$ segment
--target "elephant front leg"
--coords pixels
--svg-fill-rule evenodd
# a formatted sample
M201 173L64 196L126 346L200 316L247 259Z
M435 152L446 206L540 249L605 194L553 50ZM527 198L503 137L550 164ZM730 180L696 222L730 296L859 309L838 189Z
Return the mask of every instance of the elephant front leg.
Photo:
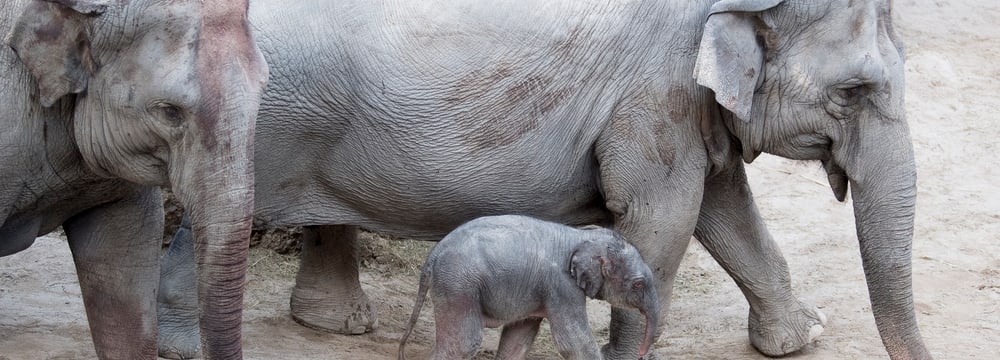
M672 196L664 194L646 194L636 197L628 203L628 210L616 220L616 227L628 240L634 244L653 271L657 286L660 308L658 333L662 333L672 296L672 287L682 259L688 245L697 220L697 206L701 192L693 189L688 194ZM612 308L609 342L602 350L604 359L636 359L645 331L644 323L645 319L636 311ZM651 351L650 358L656 358Z
M639 250L644 260L654 273L660 306L658 334L662 332L670 302L674 280L697 221L707 163L703 145L698 142L700 138L689 134L697 134L697 130L682 123L646 117L656 112L635 112L617 117L601 137L595 147L601 171L601 183L607 207L615 216L615 229ZM636 359L645 334L644 319L637 311L612 309L609 343L601 349L605 359Z
M548 318L553 340L562 358L569 360L580 360L601 359L600 350L588 324L587 319L586 306L582 305L568 309L556 309Z
M531 347L538 333L542 319L533 317L504 325L495 359L511 360L524 359Z
M148 359L156 357L156 295L159 272L158 258L163 227L162 202L158 188L148 187L136 190L122 200L89 210L75 216L63 224L73 256L86 311L97 355L102 359Z
M339 225L306 228L303 232L300 270L297 275L290 302L292 317L298 322L310 328L344 334L361 334L374 330L378 324L376 308L372 306L367 296L362 290L359 279L359 251L357 243L358 227Z
M751 342L760 352L770 356L781 356L798 350L810 343L822 333L826 318L816 307L801 302L792 294L788 266L778 247L767 230L753 200L742 162L707 180L705 192L695 236L716 260L731 276L743 292L750 305L748 329Z

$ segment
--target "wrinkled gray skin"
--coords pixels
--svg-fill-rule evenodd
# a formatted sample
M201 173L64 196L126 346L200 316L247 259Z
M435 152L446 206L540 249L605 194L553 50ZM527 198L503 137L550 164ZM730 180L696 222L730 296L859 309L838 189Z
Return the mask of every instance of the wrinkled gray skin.
M506 215L478 218L460 226L443 238L431 251L422 269L416 302L409 322L400 342L399 359L405 360L405 344L419 316L427 291L431 291L435 309L436 345L431 359L472 359L482 342L482 328L503 326L497 359L523 359L530 349L543 318L548 318L554 342L565 359L599 359L602 355L587 322L586 297L608 301L614 308L639 310L646 320L644 342L639 355L643 357L655 338L659 304L652 273L635 248L612 231L600 228L580 229L523 216Z
M875 319L888 354L894 359L930 359L918 329L913 308L910 267L915 197L915 167L904 107L903 47L893 28L889 0L758 0L508 1L436 0L415 2L346 0L331 2L255 1L250 18L273 74L259 113L257 132L257 219L268 224L314 226L304 244L301 267L291 299L292 317L309 326L344 333L364 333L377 325L376 315L358 281L356 227L407 237L437 239L465 221L490 214L522 214L566 224L609 224L635 245L654 270L664 317L680 260L693 233L739 285L750 304L748 327L751 344L767 355L783 355L803 348L822 330L822 315L792 295L787 265L756 209L742 164L764 151L794 159L822 161L837 199L852 191L860 247ZM603 350L608 359L634 359L642 337L641 319L631 312L613 311L611 341Z
M5 45L0 47L0 222L0 257L28 248L36 237L63 226L72 252L97 354L104 359L147 359L157 356L156 297L159 269L158 259L163 220L161 194L157 186L170 185L192 211L194 227L200 232L197 243L203 301L202 323L210 356L222 359L240 356L240 316L244 265L252 204L251 136L267 69L246 25L246 3L207 4L197 0L169 2L141 0L129 2L90 0L35 1L15 0L0 6L0 32ZM198 317L196 297L192 315Z

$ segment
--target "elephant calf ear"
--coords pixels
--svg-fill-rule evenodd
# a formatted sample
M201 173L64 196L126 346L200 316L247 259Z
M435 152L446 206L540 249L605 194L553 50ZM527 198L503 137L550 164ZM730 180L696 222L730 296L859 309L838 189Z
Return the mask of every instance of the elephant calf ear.
M570 263L570 273L574 278L577 284L589 298L596 298L603 285L605 272L604 265L606 261L607 251L606 247L590 241L586 241L575 248L571 256Z
M751 13L762 11L777 5L781 0L727 0L714 4L705 25L696 62L694 76L699 84L712 89L715 93L717 102L732 112L743 121L749 121L754 91L758 85L764 59L764 49L758 41L756 25Z
M80 93L86 89L88 78L95 68L95 63L90 53L89 41L82 23L84 15L82 13L92 14L103 11L104 7L96 2L71 1L73 8L53 3L37 1L27 5L5 41L24 63L35 80L39 90L40 101L46 108L63 96L70 93Z

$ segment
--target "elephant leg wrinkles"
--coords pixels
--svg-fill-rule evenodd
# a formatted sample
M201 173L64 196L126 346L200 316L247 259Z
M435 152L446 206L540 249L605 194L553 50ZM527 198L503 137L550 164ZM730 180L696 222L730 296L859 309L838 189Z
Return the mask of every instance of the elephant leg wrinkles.
M743 292L750 305L748 324L749 337L753 346L768 356L781 356L799 350L810 343L821 334L826 320L825 315L815 307L799 301L792 293L788 266L778 247L767 230L753 200L742 163L738 164L708 179L695 236L734 280Z
M359 267L358 230L357 226L338 225L330 226L307 227L303 232L301 262L290 302L292 317L298 322L310 328L344 334L361 334L374 330L378 325L377 312L362 289L359 279Z

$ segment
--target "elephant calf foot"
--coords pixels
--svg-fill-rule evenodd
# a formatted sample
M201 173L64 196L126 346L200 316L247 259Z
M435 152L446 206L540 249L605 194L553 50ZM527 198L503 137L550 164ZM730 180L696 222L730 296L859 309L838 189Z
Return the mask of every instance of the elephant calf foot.
M293 292L290 303L292 317L296 322L313 329L341 334L356 335L372 331L378 326L378 320L376 308L372 306L366 295L359 290L358 294L338 295L328 292L295 288Z
M630 359L649 360L662 360L667 358L660 355L655 352L655 346L650 348L649 352L643 357L639 358L637 354L633 351L625 351L616 349L610 344L606 344L601 347L602 360Z
M748 320L748 328L750 341L755 348L762 353L769 356L783 356L799 350L811 343L823 332L827 317L817 308L795 300L791 306L785 307L781 311L770 316L758 314L751 308Z

